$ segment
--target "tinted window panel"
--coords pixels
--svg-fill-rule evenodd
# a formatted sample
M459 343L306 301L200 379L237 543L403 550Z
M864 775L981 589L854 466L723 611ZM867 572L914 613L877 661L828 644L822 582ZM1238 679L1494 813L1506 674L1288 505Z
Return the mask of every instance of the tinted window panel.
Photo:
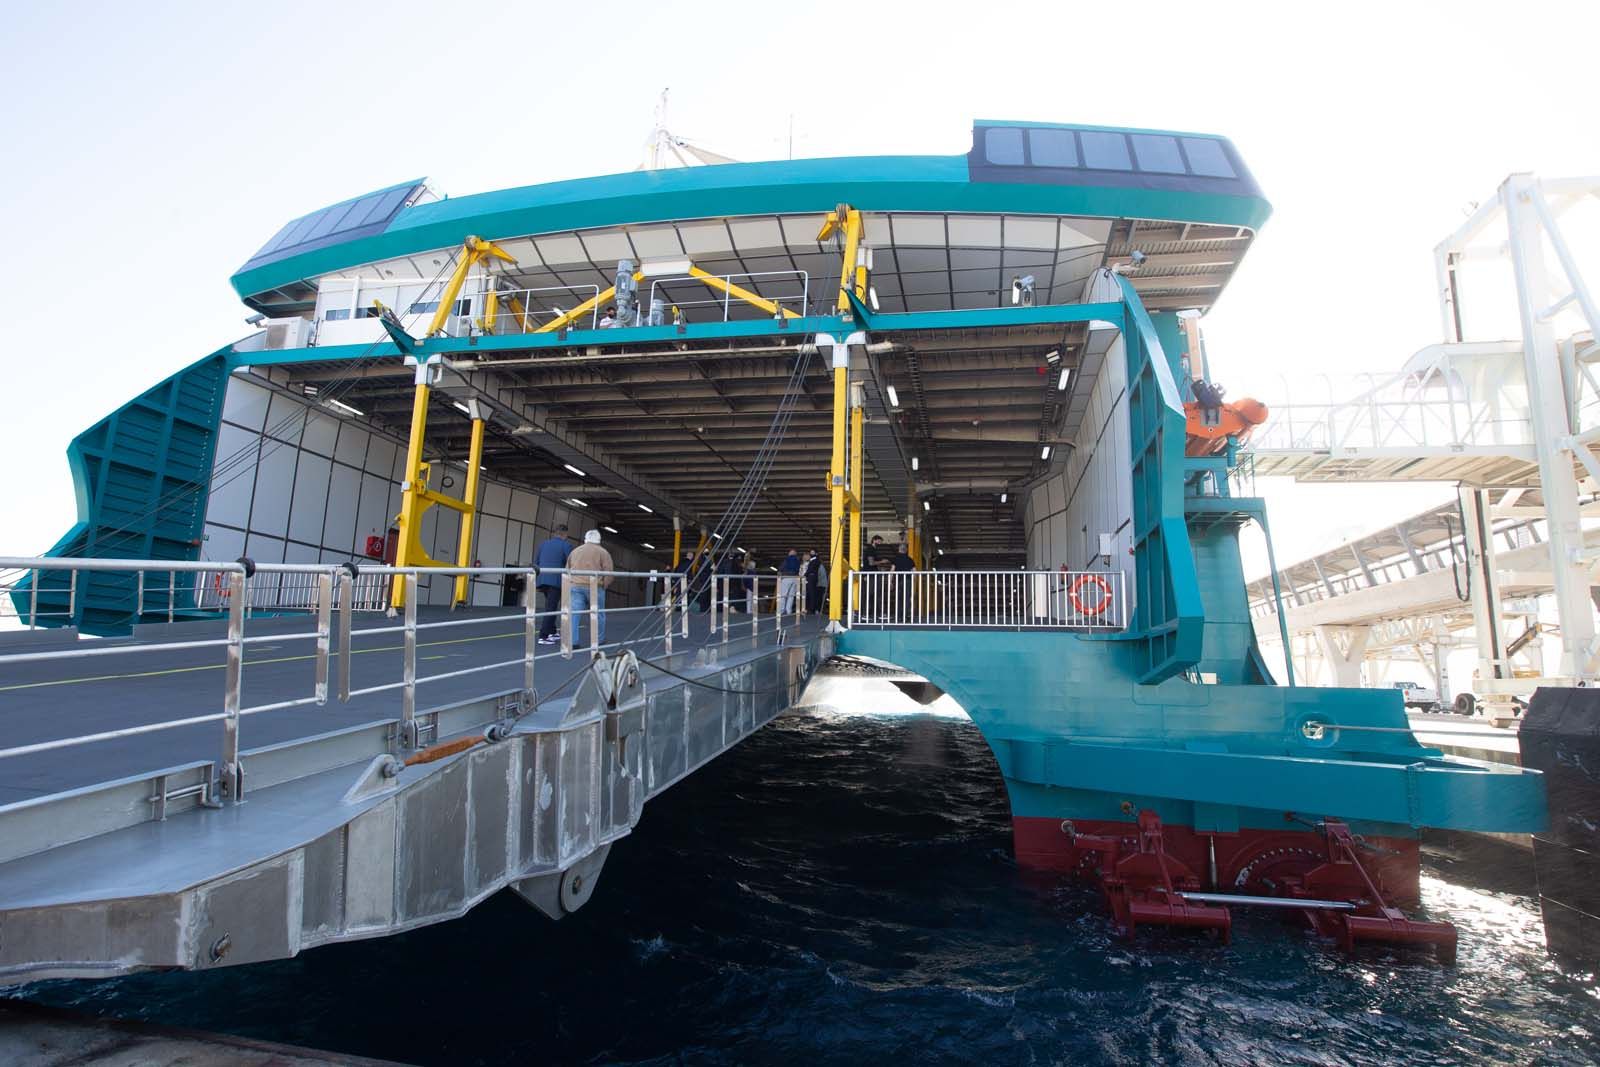
M1197 175L1224 178L1236 178L1237 176L1220 142L1208 139L1194 138L1184 138L1182 142L1184 150L1188 157L1191 171Z
M1185 173L1185 167L1175 137L1151 135L1130 135L1140 170L1149 172L1179 174Z
M1132 167L1124 134L1093 131L1079 131L1085 166L1098 169L1131 170Z
M1014 128L988 128L985 133L985 157L989 163L999 165L1022 165L1024 161L1022 129Z
M1032 164L1036 166L1057 167L1078 167L1079 161L1075 139L1072 131L1051 129L1030 129L1028 133L1029 149Z

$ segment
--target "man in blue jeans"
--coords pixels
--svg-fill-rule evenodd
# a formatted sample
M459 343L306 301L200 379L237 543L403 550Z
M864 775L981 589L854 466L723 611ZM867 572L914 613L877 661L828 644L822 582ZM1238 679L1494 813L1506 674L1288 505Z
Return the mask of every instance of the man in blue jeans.
M596 623L594 627L594 644L604 644L605 630L605 593L614 579L610 573L614 568L613 560L601 544L600 530L592 529L585 532L584 544L573 550L568 558L570 608L572 613L572 645L582 646L581 637L590 608L591 577L594 582Z
M542 598L539 640L541 644L555 644L558 640L557 631L562 572L574 548L568 539L568 526L558 525L553 536L539 544L535 552L534 564L538 571L536 586Z

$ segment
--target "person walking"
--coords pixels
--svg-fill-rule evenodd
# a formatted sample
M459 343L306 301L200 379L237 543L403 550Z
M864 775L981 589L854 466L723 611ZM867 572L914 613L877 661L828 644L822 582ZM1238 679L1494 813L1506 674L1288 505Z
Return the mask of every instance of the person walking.
M779 601L777 610L780 615L788 615L793 613L799 593L801 563L797 549L791 548L780 566Z
M813 548L809 552L803 568L804 588L805 592L804 609L808 614L815 614L820 610L821 600L821 585L822 563L817 550Z
M754 596L757 566L753 557L747 556L745 560L744 571L744 577L742 581L744 606L745 613L750 614L755 611Z
M912 605L912 573L915 569L915 562L909 554L905 543L899 543L891 561L892 570L898 574L894 581L898 587L897 592L898 610L902 621L910 621Z
M615 567L608 551L601 546L601 535L599 529L586 530L583 544L572 550L568 559L569 591L569 605L573 619L572 645L580 646L583 622L588 616L591 605L591 572L611 572ZM593 582L593 605L596 620L592 642L597 645L605 644L605 595L613 580L609 573L602 573Z
M558 642L557 629L561 590L561 571L566 567L573 548L568 536L568 526L559 524L555 529L553 536L540 543L535 550L534 563L537 570L536 588L542 597L539 642L544 645Z

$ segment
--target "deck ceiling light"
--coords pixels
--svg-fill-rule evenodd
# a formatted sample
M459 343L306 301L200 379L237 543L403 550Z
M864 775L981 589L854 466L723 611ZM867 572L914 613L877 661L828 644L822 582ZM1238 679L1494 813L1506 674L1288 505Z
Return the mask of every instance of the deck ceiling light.
M643 503L637 505L643 512L654 514L653 509Z
M869 286L868 295L871 308L875 312L880 310L879 298L874 287Z
M567 498L566 502L575 506L582 507L588 507L586 502L578 498Z
M1061 371L1058 380L1057 387L1057 391L1065 391L1069 383L1071 372L1070 368L1063 367Z
M912 470L915 471L919 469L919 458L914 456L911 463Z
M1053 349L1045 354L1045 358L1046 362L1053 365L1059 362L1060 356L1059 349Z
M1051 454L1052 449L1050 445L1044 445L1041 450L1041 460L1048 460Z
M923 506L925 511L931 511L931 505L929 501L923 500Z
M470 417L471 411L468 406L458 401L452 401L453 405L457 410Z
M333 398L328 398L322 402L325 406L342 413L359 417L364 417L364 412L350 405Z
M617 529L608 525L603 525L602 528L605 531L614 535L620 533Z
M890 405L893 409L899 407L899 402L896 390L891 384L886 389L887 394Z
M656 546L648 542L644 542L640 544L645 548L651 550L655 550Z
M1008 497L1008 493L1002 492L999 498L999 502L1002 504L1006 504Z
M720 541L724 538L722 534L713 532L711 535L714 540Z
M565 469L580 477L586 477L586 473L584 471L569 463L564 463L563 465Z
M940 539L939 535L935 535L934 540L936 544L940 543L941 539Z

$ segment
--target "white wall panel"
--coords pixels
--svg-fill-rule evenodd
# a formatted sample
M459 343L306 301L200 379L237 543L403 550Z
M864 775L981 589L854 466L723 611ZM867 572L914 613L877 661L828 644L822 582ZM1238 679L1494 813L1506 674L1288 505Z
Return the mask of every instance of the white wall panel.
M279 538L286 537L289 508L293 493L298 449L267 438L264 442L261 457L256 467L254 495L249 522L250 530Z
M321 545L329 494L332 461L304 450L300 456L294 484L288 531L290 539L310 545Z

